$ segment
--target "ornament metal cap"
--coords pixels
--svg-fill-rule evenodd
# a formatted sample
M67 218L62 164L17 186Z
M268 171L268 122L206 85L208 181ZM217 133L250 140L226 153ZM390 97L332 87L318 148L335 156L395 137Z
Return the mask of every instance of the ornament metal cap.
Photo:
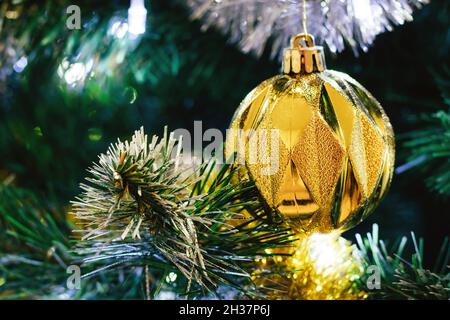
M283 72L286 74L304 74L324 71L326 67L323 47L315 45L314 37L311 34L301 33L291 38L291 48L285 49L283 63Z

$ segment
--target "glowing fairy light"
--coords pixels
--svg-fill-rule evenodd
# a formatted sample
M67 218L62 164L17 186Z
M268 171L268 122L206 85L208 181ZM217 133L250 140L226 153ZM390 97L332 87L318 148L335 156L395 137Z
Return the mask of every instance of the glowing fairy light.
M74 84L76 82L83 80L85 76L85 73L86 69L83 63L73 63L65 73L64 76L65 81L70 85Z
M121 21L115 21L111 26L109 32L116 37L116 38L121 39L127 34L129 27L127 22Z
M339 240L339 235L334 233L324 234L316 233L311 235L309 253L318 271L323 270L338 264L342 258L342 252L341 247Z
M130 7L128 11L128 32L133 35L139 35L145 33L146 27L146 21L147 11L144 4L144 0L131 0Z
M170 272L166 277L166 282L171 283L171 282L175 282L177 278L177 274L173 272Z
M15 72L20 73L24 70L28 63L28 61L27 57L23 56L13 65L13 68Z
M19 16L19 12L17 11L10 10L12 11L6 11L5 16L8 19L17 19Z
M87 77L90 73L93 67L93 59L90 60L86 63L78 62L70 64L66 57L59 66L57 72L60 78L64 79L64 80L69 86L74 87L78 84L83 83Z

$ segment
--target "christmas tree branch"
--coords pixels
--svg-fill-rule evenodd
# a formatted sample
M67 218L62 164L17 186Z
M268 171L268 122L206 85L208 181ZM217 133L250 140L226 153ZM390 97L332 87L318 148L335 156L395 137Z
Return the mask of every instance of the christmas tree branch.
M27 298L51 294L63 281L66 277L66 262L72 259L69 252L70 244L68 238L69 228L67 222L56 220L57 215L53 213L31 192L10 186L0 184L0 278L2 291L0 298Z
M160 142L156 136L149 142L142 129L137 131L130 142L118 142L109 149L89 171L88 184L82 184L83 194L73 202L74 213L77 218L82 239L76 252L87 257L83 262L100 264L99 268L88 276L120 265L149 266L153 271L174 272L183 275L179 282L186 293L199 289L213 292L220 283L241 289L245 287L239 283L250 281L249 270L255 257L264 253L265 249L289 244L291 236L289 230L264 221L265 215L259 203L256 189L250 181L232 182L236 177L236 168L226 165L217 166L212 163L205 163L197 167L185 165L186 155L182 152L181 141L166 132ZM258 219L248 215L250 210Z
M369 296L373 298L392 299L437 299L446 300L450 299L450 247L448 238L445 239L442 245L439 256L433 269L428 269L423 266L423 239L417 239L412 231L411 236L411 240L413 244L413 252L410 259L406 258L407 240L406 236L400 239L390 247L382 240L379 239L379 234L378 225L374 224L372 233L368 233L364 239L358 233L356 239L359 250L365 262L366 268L370 266L376 266L380 273L381 279L380 289L374 290L368 290ZM361 286L366 287L363 283L367 283L367 276L362 278Z
M397 171L402 172L414 167L420 168L428 177L426 178L427 186L443 196L450 196L450 97L448 93L450 86L450 73L447 69L447 75L437 77L437 85L442 94L444 107L440 110L431 114L422 114L420 117L423 129L415 130L403 135L404 146L408 153L406 164L398 168Z

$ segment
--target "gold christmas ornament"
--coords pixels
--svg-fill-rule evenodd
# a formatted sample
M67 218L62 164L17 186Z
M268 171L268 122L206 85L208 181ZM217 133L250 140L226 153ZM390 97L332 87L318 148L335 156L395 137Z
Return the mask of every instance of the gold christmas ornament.
M341 231L354 227L372 212L386 192L392 179L394 160L394 134L389 120L381 106L369 92L347 74L326 69L325 61L322 47L315 46L313 37L308 34L300 34L292 38L290 49L285 50L282 74L266 80L248 94L237 110L232 120L226 143L226 157L235 156L234 161L243 165L247 174L254 180L262 198L268 207L277 211L297 232L329 232L335 230Z
M304 236L294 243L291 249L266 250L267 257L256 260L256 267L252 277L253 282L258 286L261 293L265 295L267 299L276 300L346 300L367 299L367 293L360 289L359 281L364 272L363 260L358 251L348 240L340 237L338 233L321 234L317 233L309 236ZM275 255L281 253L288 254L286 256Z

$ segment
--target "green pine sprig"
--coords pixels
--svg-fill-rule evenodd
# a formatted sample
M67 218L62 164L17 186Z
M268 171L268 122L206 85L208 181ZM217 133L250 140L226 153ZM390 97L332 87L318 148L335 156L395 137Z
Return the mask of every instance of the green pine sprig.
M401 171L414 167L419 168L426 176L426 182L428 187L432 190L445 197L450 196L450 99L449 94L450 90L450 70L443 68L447 72L442 76L437 76L436 80L438 89L440 90L444 105L440 110L430 114L423 114L419 117L422 122L420 125L422 129L414 130L402 136L403 146L407 153L406 164L400 167Z
M378 225L374 224L372 232L367 234L365 238L358 234L356 235L357 245L364 262L366 269L370 266L375 266L380 274L381 281L379 289L374 289L368 290L366 285L370 274L366 274L361 280L360 284L361 288L369 293L369 297L376 299L435 299L446 300L450 299L450 247L448 238L444 239L437 261L432 269L426 268L423 264L423 239L417 239L414 233L411 233L412 253L408 259L407 254L409 248L407 246L408 238L403 237L390 246L384 241L379 239L379 230Z
M195 167L183 165L187 155L182 153L181 142L166 132L160 141L156 136L150 142L141 128L129 142L119 142L109 148L108 152L99 156L99 162L89 169L88 183L81 186L84 191L73 203L74 213L79 222L82 240L78 246L77 253L85 256L85 264L94 263L99 267L85 277L119 266L149 266L152 272L176 272L182 276L179 282L184 293L199 291L213 291L222 283L245 291L242 281L250 282L250 271L255 257L264 253L265 249L289 244L292 235L288 229L267 222L267 216L261 207L254 184L247 180L235 182L237 169L227 165L215 165L212 161ZM243 211L252 212L253 216L245 215Z
M30 192L10 185L0 184L0 298L30 298L51 294L61 287L67 276L66 271L67 263L73 259L69 251L70 243L68 236L70 228L68 223L57 218L59 215L51 211L42 200Z

